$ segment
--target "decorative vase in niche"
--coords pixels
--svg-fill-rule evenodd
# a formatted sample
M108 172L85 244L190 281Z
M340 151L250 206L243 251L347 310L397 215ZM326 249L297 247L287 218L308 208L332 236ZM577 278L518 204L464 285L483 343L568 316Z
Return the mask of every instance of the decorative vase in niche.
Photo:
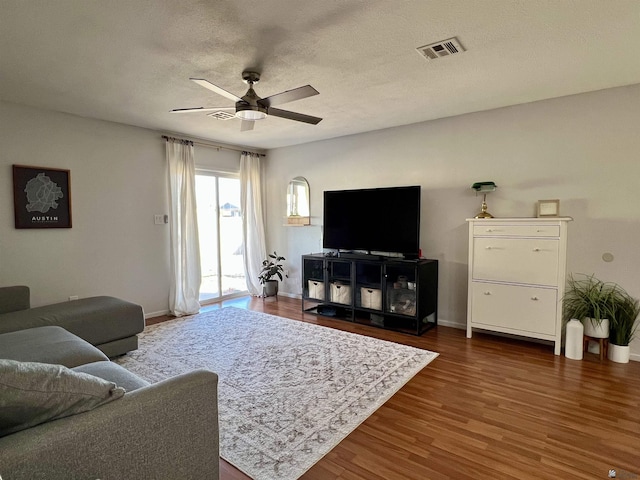
M583 356L583 342L584 326L578 319L572 319L566 324L565 356L570 359L577 360L582 360Z
M609 343L608 347L608 351L607 355L609 360L619 363L629 363L630 355L630 346L622 346L610 343Z
M594 338L609 338L609 319L603 319L599 322L591 318L586 317L583 322L584 330L584 335Z

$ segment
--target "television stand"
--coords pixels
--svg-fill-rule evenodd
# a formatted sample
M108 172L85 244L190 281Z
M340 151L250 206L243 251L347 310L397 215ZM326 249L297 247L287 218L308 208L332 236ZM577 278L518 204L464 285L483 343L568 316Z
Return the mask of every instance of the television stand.
M437 325L438 269L438 261L429 259L407 260L399 258L352 253L340 252L339 256L326 256L321 253L302 256L302 312L315 314L412 334L420 335Z

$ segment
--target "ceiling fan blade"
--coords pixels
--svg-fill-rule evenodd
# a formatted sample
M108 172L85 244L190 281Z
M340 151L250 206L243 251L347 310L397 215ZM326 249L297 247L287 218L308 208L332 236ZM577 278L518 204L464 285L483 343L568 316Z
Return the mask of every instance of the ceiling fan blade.
M253 130L254 128L255 121L246 120L242 120L241 125L240 131L246 131Z
M310 97L319 94L319 92L309 85L305 86L283 92L258 100L258 103L268 108L268 107L282 104Z
M241 101L241 98L213 84L207 80L203 79L194 78L190 78L190 80L216 93L236 102Z
M322 119L322 118L311 116L290 111L273 108L269 108L266 114L270 115L292 120L303 122L311 124L318 124Z
M235 110L235 107L196 107L192 108L174 109L169 112L171 113L185 113L206 112L222 110Z

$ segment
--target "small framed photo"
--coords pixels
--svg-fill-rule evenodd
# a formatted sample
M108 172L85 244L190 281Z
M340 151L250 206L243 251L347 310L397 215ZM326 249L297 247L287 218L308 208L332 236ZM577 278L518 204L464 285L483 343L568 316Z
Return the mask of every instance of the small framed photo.
M72 228L70 178L70 170L17 165L13 165L13 178L15 225L15 229L66 228Z
M539 200L537 204L537 217L555 217L559 216L559 208L560 202L557 198L552 200Z

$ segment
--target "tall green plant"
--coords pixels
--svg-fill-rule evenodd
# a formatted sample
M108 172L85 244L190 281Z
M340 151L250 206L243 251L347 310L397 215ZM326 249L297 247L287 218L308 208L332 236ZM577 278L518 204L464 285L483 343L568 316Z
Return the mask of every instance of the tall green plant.
M593 275L585 275L580 278L569 275L567 282L567 287L565 295L563 298L563 319L565 322L573 318L580 320L587 318L591 318L596 325L600 325L603 319L608 318L620 288L617 284L602 281L598 279Z
M640 301L630 296L622 287L615 283L602 281L592 276L583 275L579 278L569 275L566 292L563 301L563 318L565 322L573 318L581 320L589 317L598 326L604 318L609 319L610 325L610 333L609 338L611 343L621 346L629 345L637 330L638 326L637 320L640 315Z
M609 315L611 323L609 339L611 343L621 346L628 346L635 335L638 325L637 320L640 313L640 301L632 297L624 290L619 290L616 301L612 305Z

